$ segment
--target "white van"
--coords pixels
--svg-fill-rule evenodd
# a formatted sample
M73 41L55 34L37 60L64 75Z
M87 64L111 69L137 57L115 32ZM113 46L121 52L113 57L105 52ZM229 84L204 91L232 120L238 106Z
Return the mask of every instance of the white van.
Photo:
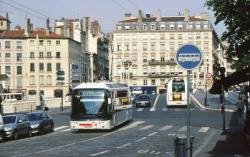
M0 143L4 141L4 127L3 120L1 114L0 115Z

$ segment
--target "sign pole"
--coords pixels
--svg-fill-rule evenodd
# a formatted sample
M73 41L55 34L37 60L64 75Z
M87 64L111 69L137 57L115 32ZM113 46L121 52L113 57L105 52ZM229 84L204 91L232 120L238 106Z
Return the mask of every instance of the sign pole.
M187 156L190 157L191 157L191 152L190 137L190 72L192 71L188 70L187 71Z

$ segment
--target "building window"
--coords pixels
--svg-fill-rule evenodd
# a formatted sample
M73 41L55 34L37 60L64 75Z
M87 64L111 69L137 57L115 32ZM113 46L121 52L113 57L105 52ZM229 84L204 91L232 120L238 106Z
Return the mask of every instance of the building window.
M178 24L178 29L183 29L183 25L182 24Z
M174 34L170 34L170 40L174 40L175 38L174 39Z
M22 41L16 41L16 49L22 49Z
M137 50L137 45L138 44L134 43L132 45L132 50L135 51Z
M5 49L10 49L11 48L10 43L10 41L5 41Z
M35 64L34 63L30 63L30 72L35 72Z
M166 34L162 33L160 35L160 40L165 40L165 35Z
M199 33L196 34L196 39L201 39L201 34Z
M39 63L39 69L40 71L44 71L44 63Z
M143 57L143 63L147 63L147 57Z
M44 52L39 52L39 58L44 58Z
M175 50L175 43L174 42L170 42L170 50Z
M173 30L174 28L174 24L170 24L170 29Z
M204 39L208 39L208 33L204 33Z
M56 71L62 70L61 69L61 64L60 63L56 63Z
M39 78L40 85L44 85L44 76L40 75L40 80Z
M49 74L47 77L47 85L52 85L52 78Z
M5 66L5 73L11 75L11 67L9 66Z
M155 30L156 29L155 24L152 24L151 26L151 30Z
M60 40L56 40L56 45L60 45Z
M152 79L151 81L151 85L155 85L156 83L155 84L155 79Z
M178 39L182 39L182 34L178 34Z
M161 85L165 85L165 79L161 79Z
M121 45L117 45L117 51L121 51Z
M52 70L52 64L51 63L47 63L47 72L51 72Z
M165 24L160 24L160 28L161 30L165 30Z
M30 52L30 58L35 58L34 52Z
M47 53L47 58L51 58L52 56L50 51L48 52Z
M147 30L148 29L147 24L143 24L143 30Z
M17 66L17 75L22 75L22 66Z
M51 40L47 40L47 45L51 45Z
M117 30L122 30L122 26L120 25L118 25L117 28Z
M30 40L30 45L34 45L34 40Z
M204 26L204 29L208 29L208 24L204 24L203 28Z
M156 47L156 43L151 43L151 51L155 51Z
M193 34L188 34L188 39L193 39Z
M147 80L143 80L143 85L147 85Z
M30 85L35 85L35 76L31 75L33 76L30 76ZM34 95L35 95L35 94L34 93Z
M5 53L5 58L10 58L11 57L11 53Z
M125 30L130 30L130 26L129 25L125 25Z
M147 51L147 43L145 42L143 42L143 51Z
M56 52L56 58L61 58L60 52Z
M200 29L200 27L201 29L200 24L196 24L196 29Z
M43 45L44 41L43 40L39 40L39 45Z
M161 42L163 43L160 43L160 50L163 51L165 50L165 43Z
M125 50L128 51L129 51L129 44L126 44L125 46Z
M191 24L189 24L189 29L193 29L193 25Z
M163 55L160 59L161 62L165 62L165 57Z
M17 53L17 61L22 61L22 53Z

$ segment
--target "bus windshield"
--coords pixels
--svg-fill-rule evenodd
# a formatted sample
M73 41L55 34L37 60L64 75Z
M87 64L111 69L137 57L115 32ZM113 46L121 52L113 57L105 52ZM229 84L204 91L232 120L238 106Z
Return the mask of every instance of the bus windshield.
M79 109L74 111L79 113L77 114L80 114L80 116L92 115L102 116L106 113L107 109L107 96L105 96L106 91L102 89L81 89L77 91L76 92L75 94L79 97L78 102L77 104L77 102L73 104L74 106L77 105Z
M172 92L185 92L185 86L184 82L173 82L172 85Z

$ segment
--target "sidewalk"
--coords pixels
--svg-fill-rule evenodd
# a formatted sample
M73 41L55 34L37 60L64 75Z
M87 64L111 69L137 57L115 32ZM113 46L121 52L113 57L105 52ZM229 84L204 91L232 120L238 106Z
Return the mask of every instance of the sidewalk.
M196 157L250 157L250 147L247 143L244 133L244 129L245 123L243 117L237 112L232 112L232 117L229 123L228 127L225 131L221 131L221 133L216 135L218 139L216 142L211 141L207 144L206 148L199 153ZM219 96L211 96L208 105L205 107L204 105L205 93L201 91L201 92L193 94L196 99L207 109L220 109L220 107L218 104L219 100ZM230 101L226 101L226 108L236 111L237 111L237 106Z

